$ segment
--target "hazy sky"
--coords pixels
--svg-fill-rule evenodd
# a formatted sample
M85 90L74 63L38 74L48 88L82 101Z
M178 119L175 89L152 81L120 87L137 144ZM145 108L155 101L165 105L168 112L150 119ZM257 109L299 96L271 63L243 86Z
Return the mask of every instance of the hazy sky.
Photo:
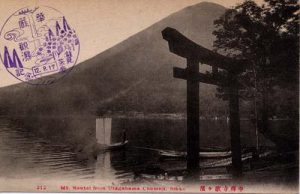
M74 28L80 40L80 52L77 64L109 48L136 33L148 27L152 24L177 11L186 7L204 1L202 0L39 0L0 0L0 22L1 28L9 16L19 9L27 6L44 5L52 7L58 10L64 14L72 28ZM1 61L0 68L0 87L19 82L16 78L9 74ZM230 7L238 3L242 2L242 0L204 0L207 2L212 2L220 4L226 7ZM0 53L2 57L4 53ZM262 0L258 0L260 3Z

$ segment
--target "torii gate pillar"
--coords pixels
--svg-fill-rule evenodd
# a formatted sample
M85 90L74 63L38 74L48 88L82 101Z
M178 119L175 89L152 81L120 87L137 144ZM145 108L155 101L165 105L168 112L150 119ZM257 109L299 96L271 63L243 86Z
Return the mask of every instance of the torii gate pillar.
M196 171L199 167L199 82L196 78L199 71L199 62L195 60L191 59L187 59L187 77L186 75L187 81L187 170L191 172L192 172Z
M229 73L228 79L229 85L229 101L230 127L231 144L232 156L232 175L237 178L241 176L242 174L242 168L241 153L240 132L240 124L239 105L238 86L237 75L235 74Z

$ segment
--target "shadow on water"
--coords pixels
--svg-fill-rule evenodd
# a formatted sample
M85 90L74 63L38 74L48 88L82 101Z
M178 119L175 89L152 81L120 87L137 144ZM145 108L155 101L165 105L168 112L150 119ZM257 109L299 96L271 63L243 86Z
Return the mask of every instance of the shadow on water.
M184 175L184 170L186 167L185 160L161 160L158 154L157 150L174 150L181 151L185 150L186 140L186 133L185 120L181 119L143 119L115 118L112 123L112 132L111 137L113 143L122 141L122 131L126 128L129 144L126 149L112 152L105 152L94 155L87 154L82 156L71 145L61 139L69 137L60 135L56 129L51 138L51 132L47 132L44 136L29 129L16 124L1 116L0 121L0 173L2 177L9 178L32 177L49 178L82 179L107 180L113 182L124 183L144 179L153 178L161 180L182 180ZM229 130L226 120L208 120L204 121L200 121L200 147L211 147L226 148L230 147ZM251 147L255 146L255 132L247 121L242 121L242 139L243 147ZM228 168L220 168L218 169L201 170L199 174L228 174ZM274 146L271 142L261 136L260 138L262 146ZM201 159L201 162L206 162L206 160ZM291 169L296 169L293 165ZM61 138L56 139L57 135Z

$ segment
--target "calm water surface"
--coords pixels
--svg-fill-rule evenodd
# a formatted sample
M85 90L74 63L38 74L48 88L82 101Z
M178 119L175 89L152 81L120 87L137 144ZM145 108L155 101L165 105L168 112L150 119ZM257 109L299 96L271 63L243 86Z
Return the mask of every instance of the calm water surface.
M186 142L185 137L185 120L141 119L118 119L114 121L113 128L116 132L112 132L114 141L120 139L118 131L126 126L128 132L127 137L130 141L127 150L101 153L96 156L82 156L77 153L70 147L61 142L50 141L51 137L42 137L35 134L35 133L17 125L1 116L0 121L0 173L2 177L13 178L26 178L33 177L50 178L79 179L86 179L113 180L122 183L133 179L140 173L163 174L163 169L167 168L173 165L176 168L180 167L184 168L186 164L182 161L176 163L160 161L155 149L184 150ZM229 131L226 121L201 121L200 140L201 147L209 147L214 146L225 148L229 146ZM254 131L248 127L242 131L242 138L243 146L251 146L255 145ZM140 149L143 147L152 149Z

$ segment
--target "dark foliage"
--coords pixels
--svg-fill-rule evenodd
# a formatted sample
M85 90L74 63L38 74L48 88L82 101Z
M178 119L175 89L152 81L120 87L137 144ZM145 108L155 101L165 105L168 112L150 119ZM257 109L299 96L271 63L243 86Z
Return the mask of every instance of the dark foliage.
M299 19L298 13L300 8L296 0L265 0L265 3L261 7L251 0L246 0L241 4L236 6L232 9L226 11L225 14L215 21L216 30L212 33L217 37L214 43L214 48L218 51L235 58L248 60L251 65L244 73L240 75L241 97L246 100L251 100L255 97L258 103L261 116L266 120L270 114L285 115L291 116L291 111L294 118L298 116L298 78L299 72L298 68L299 54L299 27L298 23ZM278 104L270 99L275 94L278 99L278 92L282 92L280 97L287 100L280 100ZM219 88L219 96L226 96L226 88Z

